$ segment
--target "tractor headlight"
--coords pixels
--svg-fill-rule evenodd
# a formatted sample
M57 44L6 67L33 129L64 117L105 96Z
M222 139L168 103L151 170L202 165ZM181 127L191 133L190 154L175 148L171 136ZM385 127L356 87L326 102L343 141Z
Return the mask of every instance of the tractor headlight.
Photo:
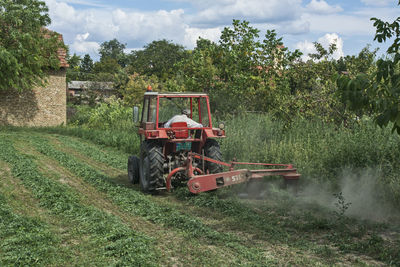
M225 128L225 124L221 122L220 124L219 122L219 129L222 130Z

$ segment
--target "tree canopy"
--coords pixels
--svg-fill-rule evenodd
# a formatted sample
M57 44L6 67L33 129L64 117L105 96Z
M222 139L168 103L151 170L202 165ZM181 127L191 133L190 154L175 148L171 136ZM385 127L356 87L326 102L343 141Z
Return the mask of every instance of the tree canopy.
M57 54L57 48L61 47L57 34L47 30L44 27L50 24L50 18L48 14L48 9L43 1L33 0L2 0L0 3L0 90L11 90L22 91L30 89L35 85L42 84L46 76L45 68L59 68L59 60Z
M183 46L170 42L164 39L165 40L154 41L146 45L143 50L133 51L131 55L131 71L150 76L155 75L159 78L164 80L172 76L177 71L174 69L174 65L187 56L187 52L185 50Z
M222 112L232 113L240 110L261 111L266 111L274 105L278 105L276 97L289 95L290 91L284 73L289 63L297 59L301 54L297 51L291 52L283 46L282 38L278 38L274 30L266 31L264 38L260 38L258 29L251 27L248 21L233 20L233 27L225 27L217 44L200 38L196 47L189 58L181 64L182 75L188 90L209 92L212 97L212 105Z
M126 44L124 44L120 42L116 39L111 39L113 40L107 41L102 43L99 50L99 53L101 57L100 60L102 61L112 59L116 61L117 63L123 67L125 67L126 63L126 56L124 52L125 47L126 49Z
M93 67L93 61L90 56L89 54L85 54L83 59L82 60L80 65L80 69L82 72L89 73L92 71Z
M387 56L378 60L376 64L377 67L372 76L367 73L359 73L354 76L346 75L339 78L337 82L343 101L347 103L352 110L371 113L374 117L377 124L382 127L388 125L390 121L393 125L393 131L397 131L400 135L400 55L399 51L400 47L400 17L390 23L377 18L371 18L376 28L375 40L382 43L394 38L393 42L387 50ZM397 4L400 5L400 0Z

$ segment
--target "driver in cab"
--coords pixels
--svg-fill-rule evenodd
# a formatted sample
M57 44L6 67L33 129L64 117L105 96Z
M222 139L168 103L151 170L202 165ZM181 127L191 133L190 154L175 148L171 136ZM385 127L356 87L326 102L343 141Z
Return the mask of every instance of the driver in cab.
M189 109L183 109L181 113L181 115L176 115L174 116L164 124L165 129L166 128L170 128L172 123L179 122L186 122L188 128L199 128L203 127L203 125L199 123L198 123L187 116L190 116L190 112L191 113Z

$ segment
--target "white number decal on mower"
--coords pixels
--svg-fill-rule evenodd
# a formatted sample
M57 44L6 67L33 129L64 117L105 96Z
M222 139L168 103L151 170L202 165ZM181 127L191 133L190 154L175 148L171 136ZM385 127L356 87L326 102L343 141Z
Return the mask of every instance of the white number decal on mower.
M232 176L232 182L238 182L243 178L239 175L236 175Z

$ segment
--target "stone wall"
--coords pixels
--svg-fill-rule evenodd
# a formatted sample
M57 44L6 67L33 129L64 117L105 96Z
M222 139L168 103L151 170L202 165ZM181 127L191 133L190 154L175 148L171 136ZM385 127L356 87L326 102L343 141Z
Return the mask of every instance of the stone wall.
M64 124L66 124L66 72L63 68L57 71L53 71L49 72L48 83L43 87L39 87L35 88L31 91L20 93L0 92L0 125L27 126L54 126Z

